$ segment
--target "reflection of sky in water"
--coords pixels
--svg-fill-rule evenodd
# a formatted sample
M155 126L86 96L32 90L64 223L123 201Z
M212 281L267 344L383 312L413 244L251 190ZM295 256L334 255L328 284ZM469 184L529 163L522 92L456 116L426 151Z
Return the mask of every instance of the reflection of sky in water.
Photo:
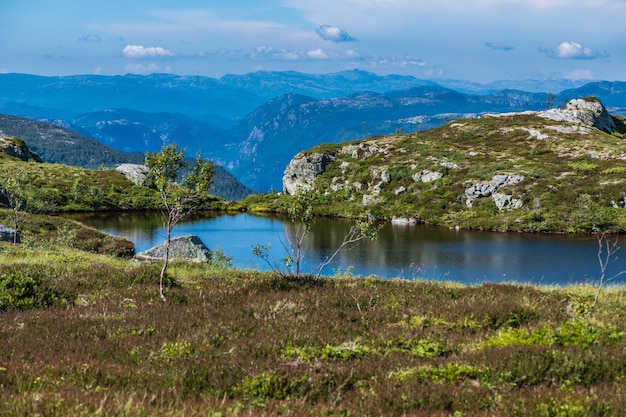
M337 270L345 271L353 265L355 274L365 275L374 274L390 278L449 280L473 284L485 281L494 282L510 281L543 284L558 284L582 282L591 282L598 277L597 240L593 237L574 237L559 235L478 232L419 226L398 227L387 224L381 229L377 242L363 241L340 253L332 264L323 271L330 276ZM287 235L293 235L293 223L282 219L241 214L189 219L178 224L174 230L174 236L196 234L213 250L220 248L228 255L233 256L235 265L242 268L268 269L268 264L252 255L252 245L270 244L270 257L279 264L286 253L284 247L288 245ZM159 215L120 215L94 216L80 220L92 226L133 241L139 252L161 243L166 236ZM351 226L347 220L318 219L306 242L303 270L315 272L318 265L338 247ZM621 260L611 265L610 275L626 268L626 261Z

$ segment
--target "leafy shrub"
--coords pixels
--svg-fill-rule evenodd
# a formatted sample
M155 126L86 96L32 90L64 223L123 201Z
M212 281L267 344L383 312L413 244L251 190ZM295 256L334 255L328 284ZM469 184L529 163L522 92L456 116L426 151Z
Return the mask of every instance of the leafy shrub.
M15 310L24 310L42 307L49 307L56 303L64 304L68 303L66 296L60 292L40 284L39 281L25 274L21 271L14 270L3 273L0 277L0 311Z

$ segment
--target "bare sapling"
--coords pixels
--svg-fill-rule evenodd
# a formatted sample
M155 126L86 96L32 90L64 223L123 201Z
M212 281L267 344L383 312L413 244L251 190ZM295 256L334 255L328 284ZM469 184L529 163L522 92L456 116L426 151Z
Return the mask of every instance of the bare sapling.
M610 264L615 262L618 258L616 254L620 251L620 247L618 244L618 238L617 234L613 241L610 241L609 236L606 232L597 234L598 248L597 256L598 258L600 269L600 275L597 289L593 303L591 307L595 307L598 302L602 288L608 283L625 274L626 274L626 269L615 274L608 276L607 270Z

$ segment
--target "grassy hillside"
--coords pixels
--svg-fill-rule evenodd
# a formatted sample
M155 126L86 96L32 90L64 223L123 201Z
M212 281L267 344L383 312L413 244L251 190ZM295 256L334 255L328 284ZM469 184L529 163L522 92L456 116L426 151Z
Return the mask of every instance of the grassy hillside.
M26 209L31 212L48 213L75 211L157 210L162 208L162 201L157 191L148 187L134 185L123 175L113 170L92 170L57 164L26 162L0 151L0 185L10 178L15 178L22 182L27 203ZM201 207L209 209L227 209L227 204L224 200L207 195L200 203Z
M626 376L625 291L616 287L603 292L597 307L591 310L593 287L548 288L487 284L471 287L432 282L385 281L372 278L298 279L270 274L223 269L210 265L172 264L167 301L161 302L158 293L159 264L138 264L63 247L36 248L0 246L0 415L105 415L220 416L332 415L495 416L591 416L620 415L626 406L623 382Z
M415 219L422 222L455 227L510 231L551 232L589 232L595 230L622 231L626 229L626 144L624 124L616 119L619 131L610 134L591 127L546 119L535 114L518 114L508 116L458 120L436 129L409 134L399 134L340 144L319 145L298 155L295 159L324 154L334 159L315 180L314 188L317 194L316 210L320 213L342 216L361 216L365 213L387 219L397 216ZM493 194L470 199L468 193L499 182L505 182ZM274 196L254 207L275 207ZM495 198L499 198L501 207L497 206Z

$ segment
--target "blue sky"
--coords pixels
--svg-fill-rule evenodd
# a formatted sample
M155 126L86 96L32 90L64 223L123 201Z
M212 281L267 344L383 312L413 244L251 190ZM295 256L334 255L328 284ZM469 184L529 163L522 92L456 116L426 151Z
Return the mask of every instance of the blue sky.
M225 74L241 74L261 70L292 70L310 73L327 73L357 68L382 74L403 74L429 79L462 79L479 82L507 79L547 79L626 80L626 0L251 0L109 0L105 1L47 0L2 0L0 7L0 71L48 75L152 73L203 75L217 78Z

